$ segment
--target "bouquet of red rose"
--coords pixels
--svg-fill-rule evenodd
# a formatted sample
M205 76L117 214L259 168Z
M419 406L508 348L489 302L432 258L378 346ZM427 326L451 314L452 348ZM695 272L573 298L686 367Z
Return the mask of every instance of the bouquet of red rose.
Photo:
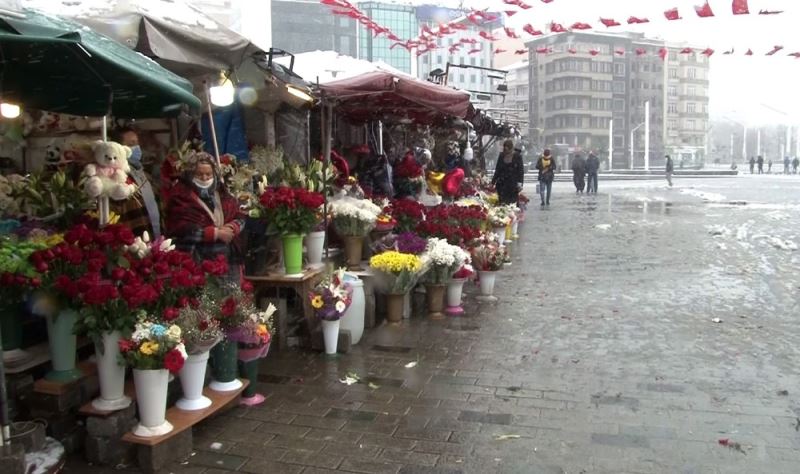
M322 193L309 191L305 189L282 186L266 189L259 199L262 211L262 216L266 218L270 226L282 235L289 234L307 234L318 223L320 208L324 203L324 197Z
M413 231L419 222L425 218L425 212L426 208L423 205L416 201L405 199L400 199L392 202L390 212L397 222L396 229L397 232L404 232Z

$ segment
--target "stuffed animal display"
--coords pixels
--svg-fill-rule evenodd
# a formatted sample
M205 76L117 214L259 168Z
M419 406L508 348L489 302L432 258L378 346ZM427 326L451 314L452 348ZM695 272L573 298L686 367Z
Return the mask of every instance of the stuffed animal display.
M135 184L128 184L128 174L130 170L128 159L132 153L131 148L115 142L107 142L100 140L94 142L91 147L94 157L95 163L89 164L84 168L84 173L87 178L84 190L90 198L107 197L116 201L124 200L131 196L136 190Z

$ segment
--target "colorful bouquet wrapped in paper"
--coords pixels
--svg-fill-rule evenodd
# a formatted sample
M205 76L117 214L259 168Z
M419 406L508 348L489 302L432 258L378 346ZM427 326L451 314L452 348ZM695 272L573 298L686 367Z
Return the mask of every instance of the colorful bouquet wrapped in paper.
M312 307L317 317L322 320L327 321L337 321L342 318L352 302L352 287L344 279L345 268L334 271L320 282L308 295Z
M370 267L376 271L376 286L387 293L396 294L403 294L409 292L416 284L421 275L424 274L428 267L428 261L416 255L404 253L396 251L388 251L374 256L370 260Z
M492 233L487 233L477 240L473 242L470 251L473 266L478 271L496 271L501 270L508 256L506 248L498 243L497 237Z
M179 326L174 325L167 326L143 320L140 320L136 325L133 333L130 338L119 340L119 348L122 356L128 366L140 370L153 370L166 369L173 373L178 373L184 365L187 355L182 339L182 332Z

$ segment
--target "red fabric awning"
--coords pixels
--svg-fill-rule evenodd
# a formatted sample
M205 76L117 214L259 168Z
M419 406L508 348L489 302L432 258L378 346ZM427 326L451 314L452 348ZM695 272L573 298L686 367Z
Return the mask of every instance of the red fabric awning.
M470 104L470 94L440 85L416 79L410 76L399 75L384 71L374 71L350 78L319 85L326 98L337 101L336 111L354 122L364 122L372 120L381 120L388 122L410 119L417 123L437 123L449 117L465 118Z

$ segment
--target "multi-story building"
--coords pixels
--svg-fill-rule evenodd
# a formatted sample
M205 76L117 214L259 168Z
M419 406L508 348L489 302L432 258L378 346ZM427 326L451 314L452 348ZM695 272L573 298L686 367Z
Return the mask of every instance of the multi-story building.
M271 7L272 0L267 0L256 2L248 0L193 0L188 2L210 17L247 38L260 48L267 49L272 46Z
M359 43L358 47L359 53L359 58L373 62L382 61L405 73L414 74L414 68L412 62L416 62L416 57L413 52L401 47L392 47L394 41L388 39L385 35L375 36L373 32L359 24ZM358 8L367 16L377 23L389 29L397 36L402 39L416 38L419 34L419 30L415 7L408 5L375 2L358 3Z
M358 29L356 21L344 15L333 15L330 8L316 0L272 0L271 10L273 47L295 54L319 50L324 51L335 51L341 54L353 57L358 57Z
M530 100L531 122L529 127L531 142L569 152L593 150L607 161L611 136L614 152L613 167L618 168L644 165L645 129L645 110L648 102L650 113L650 165L662 165L665 153L699 155L704 146L708 117L708 59L698 53L680 54L682 47L667 45L662 41L650 40L637 33L613 34L569 33L544 37L528 42L531 63ZM670 53L665 62L658 55L660 49L666 46ZM541 54L536 51L541 48L550 48L550 53Z
M526 142L529 131L530 81L530 63L527 58L502 68L507 72L505 85L508 89L502 95L494 96L490 110L492 116L515 127Z
M462 39L479 38L480 31L489 34L503 24L502 14L494 14L497 19L493 21L483 21L476 24L468 20L464 11L432 5L417 6L417 17L421 28L424 24L435 31L439 24L456 21L467 28L436 39L437 49L431 52L423 54L418 58L418 78L427 79L431 71L438 69L446 70L448 63L451 64L448 85L473 92L473 98L477 99L479 92L495 92L501 80L491 77L497 74L474 67L490 68L494 67L492 45L488 40L477 44L462 43ZM452 65L462 65L467 67L453 67ZM481 49L470 54L472 50Z

